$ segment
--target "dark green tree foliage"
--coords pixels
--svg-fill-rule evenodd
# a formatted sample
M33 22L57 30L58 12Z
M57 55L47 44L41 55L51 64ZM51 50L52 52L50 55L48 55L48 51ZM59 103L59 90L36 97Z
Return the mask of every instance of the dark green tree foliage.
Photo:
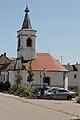
M19 84L21 84L22 77L20 73L20 69L18 69L17 72L16 78L16 82L17 86Z
M28 76L27 80L29 83L33 81L34 80L33 77L34 75L31 64L32 63L31 61L29 67L28 72Z
M4 82L6 83L0 82L0 92L4 91L8 91L10 87L11 86L9 81Z

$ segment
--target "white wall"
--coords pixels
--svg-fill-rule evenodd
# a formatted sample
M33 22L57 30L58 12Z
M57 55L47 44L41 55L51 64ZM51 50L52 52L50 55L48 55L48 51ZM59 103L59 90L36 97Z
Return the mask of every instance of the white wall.
M63 87L63 72L50 72L46 71L45 76L46 77L50 77L50 86L58 86ZM26 70L21 70L21 72L20 72L22 76L22 79L21 84L26 87L28 87L28 83L27 80L28 74ZM33 85L40 85L40 72L42 71L33 71L34 75L34 81L30 83L33 83ZM14 71L9 71L9 79L11 84L14 85L15 83L15 81L16 77L15 79L16 72ZM41 84L43 84L43 72L44 74L43 70L42 73Z
M27 87L27 80L28 74L26 70L22 70L21 72L22 78L21 84L26 87Z
M77 64L76 66L78 70L77 75L78 73L77 82L78 90L80 93L80 64Z
M61 72L48 72L48 70L45 74L45 77L50 77L50 85L53 86L61 86L62 88L63 84L63 73ZM34 71L34 79L33 84L38 85L40 85L40 71ZM41 79L41 84L43 84L43 76ZM42 76L43 74L45 72L42 72Z
M15 84L16 76L16 72L14 71L9 71L9 80L11 85L13 86Z
M77 80L78 78L78 73L73 71L70 71L68 74L69 79L68 84L69 82L69 86L77 86L78 84ZM76 78L74 78L74 75L76 75Z
M36 30L31 30L33 29L29 30L25 29L27 30L22 30L18 31L18 36L20 36L20 47L18 51L17 52L17 58L20 58L22 55L24 59L25 60L35 59L35 52L36 38ZM32 46L30 47L26 46L26 42L29 37L32 39Z

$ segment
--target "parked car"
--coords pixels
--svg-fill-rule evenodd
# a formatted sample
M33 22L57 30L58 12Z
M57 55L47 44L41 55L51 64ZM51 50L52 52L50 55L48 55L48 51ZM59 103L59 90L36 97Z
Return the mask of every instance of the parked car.
M36 97L39 98L43 98L47 90L49 90L51 88L48 86L43 87L45 86L40 86L35 88L34 87L31 91L35 94L36 94Z
M48 90L47 91L45 94L45 98L50 99L57 99L66 100L64 99L68 100L72 100L71 99L76 97L75 92L72 92L63 88L54 87L52 88L51 88Z

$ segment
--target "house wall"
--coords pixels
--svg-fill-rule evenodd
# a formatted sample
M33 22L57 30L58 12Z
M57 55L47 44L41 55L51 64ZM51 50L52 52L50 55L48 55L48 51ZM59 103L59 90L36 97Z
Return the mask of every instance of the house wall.
M80 64L76 64L75 67L79 70L77 71L71 71L67 73L68 79L68 87L71 91L71 89L77 89L80 93ZM76 74L76 79L75 77Z
M68 85L69 89L77 89L78 87L78 72L74 71L70 71L68 74ZM76 78L74 77L76 74Z
M78 73L77 82L78 90L80 93L80 64L76 64L76 66L78 70L77 75Z
M9 80L12 86L16 84L16 80L15 82L16 79L17 71L9 71ZM27 85L27 78L28 74L26 70L22 70L21 69L20 74L22 77L21 84L26 87Z
M50 77L50 86L58 86L62 87L63 85L63 72L48 72L48 70L45 74L45 77ZM34 79L33 84L36 85L40 85L40 71L34 71ZM41 86L43 83L43 76L44 72L42 72L41 82Z
M22 77L21 84L25 87L27 87L27 80L28 74L26 70L22 70L21 73Z
M16 76L16 72L14 71L9 71L9 80L11 85L13 86L15 83Z
M64 82L63 77L63 72L54 72L46 71L45 73L45 77L50 77L50 86L56 86L63 87L64 85L63 86ZM27 88L29 85L28 81L27 83L28 72L25 70L21 70L20 73L22 76L21 84ZM40 86L40 73L41 71L33 71L34 75L33 80L34 78L34 81L30 83L33 84L34 86L38 86L36 85ZM11 85L17 84L16 83L15 81L16 79L15 75L16 77L16 72L14 71L9 71L9 78ZM42 71L41 84L42 86L43 84L43 80L44 74L43 76L44 72Z

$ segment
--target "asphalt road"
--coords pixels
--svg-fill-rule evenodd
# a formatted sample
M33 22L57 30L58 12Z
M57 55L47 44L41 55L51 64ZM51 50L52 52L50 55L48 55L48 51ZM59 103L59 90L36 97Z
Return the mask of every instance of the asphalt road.
M63 101L49 100L45 100L31 99L27 99L11 96L3 94L0 93L0 120L71 120L80 118L80 104L78 104L74 101Z

